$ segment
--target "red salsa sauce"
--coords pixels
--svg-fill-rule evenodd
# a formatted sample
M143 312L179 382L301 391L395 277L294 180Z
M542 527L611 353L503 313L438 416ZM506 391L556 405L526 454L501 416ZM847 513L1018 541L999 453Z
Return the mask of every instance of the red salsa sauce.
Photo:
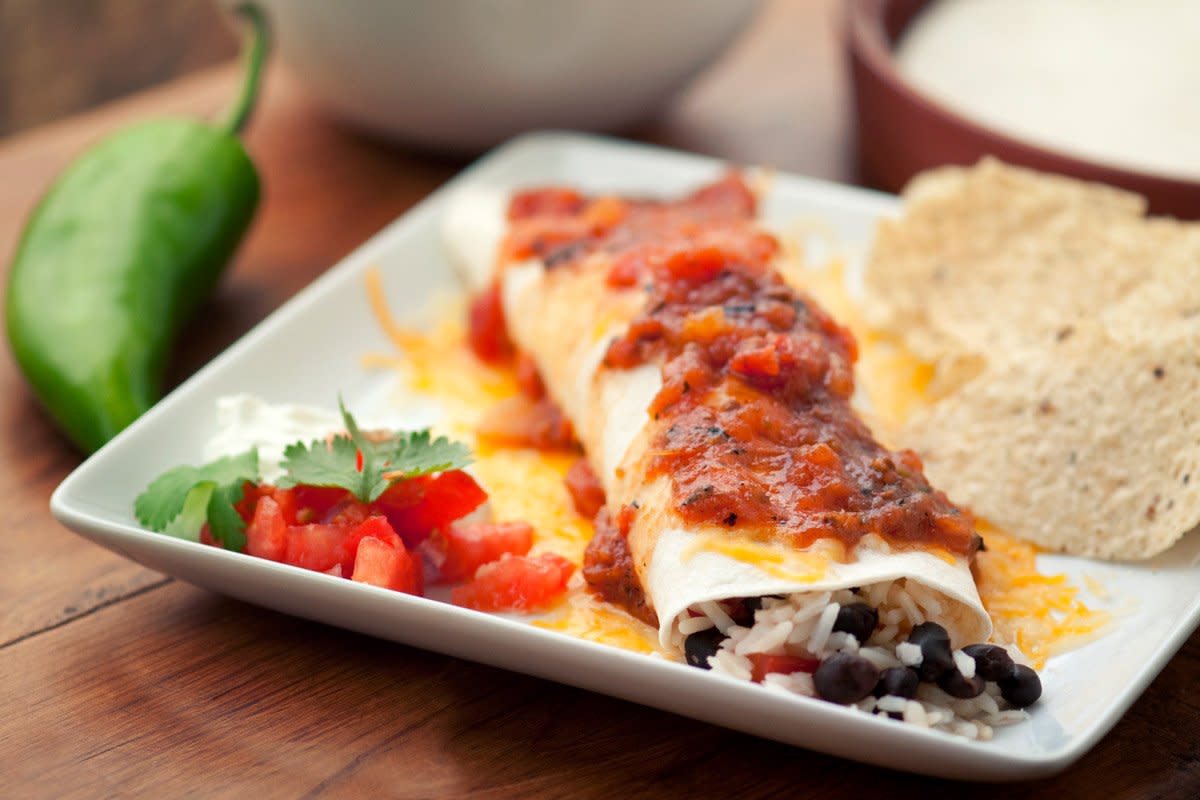
M646 306L624 335L611 344L604 361L607 368L624 369L653 361L662 363L663 386L649 410L657 423L648 475L666 475L671 481L673 506L683 519L696 524L719 524L802 547L824 538L839 539L850 549L871 533L898 547L938 547L970 557L979 546L972 518L926 481L919 457L911 451L890 452L876 441L850 405L856 347L853 336L808 297L789 286L770 264L780 251L777 241L754 224L756 200L740 176L735 173L676 202L588 198L566 189L543 189L518 194L509 209L508 258L540 257L549 269L567 268L590 253L603 252L613 259L607 282L616 289L640 288L646 295ZM617 575L628 571L608 524L599 549Z
M594 521L595 533L586 550L582 573L589 585L605 600L623 608L636 618L654 627L658 626L657 614L649 602L637 574L627 538L634 510L626 505L614 517L606 506L601 508Z

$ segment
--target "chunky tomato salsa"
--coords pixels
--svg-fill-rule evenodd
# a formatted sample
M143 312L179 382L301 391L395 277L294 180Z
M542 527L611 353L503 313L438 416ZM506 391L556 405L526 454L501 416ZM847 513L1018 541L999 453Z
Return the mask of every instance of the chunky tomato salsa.
M737 173L676 202L589 198L567 189L544 189L517 194L509 208L510 234L505 245L508 258L540 257L547 269L570 269L587 256L602 252L610 263L608 281L613 290L644 292L644 310L607 350L605 368L624 369L649 362L662 364L663 385L649 410L656 422L648 476L666 475L671 483L674 509L689 523L720 525L803 547L819 539L836 538L851 547L871 533L896 546L939 546L959 555L972 555L979 545L972 518L927 483L919 457L911 451L891 452L878 443L850 405L856 347L853 337L812 300L789 286L771 265L779 252L778 242L754 223L756 201ZM606 546L593 548L612 574L628 572L614 536L604 536Z

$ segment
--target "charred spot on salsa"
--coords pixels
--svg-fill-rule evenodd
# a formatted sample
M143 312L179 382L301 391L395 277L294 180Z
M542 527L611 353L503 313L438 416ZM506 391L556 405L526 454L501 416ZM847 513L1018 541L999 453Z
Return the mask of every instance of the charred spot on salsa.
M644 309L606 351L604 367L623 370L649 362L662 364L662 387L648 410L656 422L649 473L670 478L674 510L687 522L735 527L804 547L819 539L836 538L851 547L872 533L894 546L939 546L954 554L972 556L979 544L972 518L927 483L919 457L911 451L891 452L878 443L850 405L857 348L853 337L810 298L791 288L771 265L780 252L776 239L753 224L756 200L740 176L735 173L676 202L590 198L558 188L517 193L509 209L510 231L504 246L508 259L540 257L547 269L567 269L598 252L612 261L607 283L615 290L644 293ZM611 544L595 550L614 562Z

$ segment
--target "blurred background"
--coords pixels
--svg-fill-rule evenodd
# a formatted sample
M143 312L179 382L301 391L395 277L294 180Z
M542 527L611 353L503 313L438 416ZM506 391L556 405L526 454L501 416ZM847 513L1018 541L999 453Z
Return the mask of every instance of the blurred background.
M1154 212L1200 219L1200 106L1192 98L1200 76L1200 0L702 0L606 0L602 3L531 0L258 0L273 22L276 56L303 94L331 116L412 151L474 155L524 130L549 127L611 132L730 159L896 191L915 173L945 163L971 164L983 156L1128 188L1146 196ZM0 139L234 58L239 38L215 0L0 0Z
M0 0L0 138L87 109L126 94L235 57L239 40L212 0Z

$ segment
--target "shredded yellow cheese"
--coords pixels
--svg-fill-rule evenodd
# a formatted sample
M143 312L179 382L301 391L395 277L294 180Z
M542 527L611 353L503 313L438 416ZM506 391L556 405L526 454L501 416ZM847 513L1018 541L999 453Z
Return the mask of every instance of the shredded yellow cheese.
M593 533L592 523L577 513L564 483L564 476L577 457L573 454L513 448L492 448L477 452L474 470L480 482L488 492L495 518L501 520L520 519L528 522L536 529L535 552L546 550L560 554L578 564L582 564L584 550Z
M684 547L681 554L684 561L689 561L700 553L705 552L717 554L733 560L752 565L774 577L804 583L817 581L824 577L827 565L832 562L844 560L845 550L837 540L820 540L810 551L798 552L778 545L755 541L745 537L735 537L726 531L719 534L698 534ZM840 547L820 547L826 543Z
M655 628L633 617L621 609L600 599L584 588L572 592L565 603L551 615L533 622L534 626L557 631L580 638L641 653L655 653L670 658L675 657L661 648Z
M467 343L463 302L447 303L434 329L424 333L397 324L387 307L378 273L374 269L368 273L367 289L374 314L399 354L370 354L363 365L397 370L407 392L434 398L446 413L441 427L471 448L475 457L471 470L488 494L495 520L522 520L531 524L535 530L533 553L552 551L582 566L584 551L593 534L592 522L578 515L564 483L565 474L577 458L577 454L498 445L493 441L481 441L475 429L482 417L497 402L514 396L520 391L513 369L485 364L475 357Z
M1111 615L1104 611L1091 609L1080 598L1080 590L1063 575L1048 575L1039 572L1036 565L1037 547L981 523L980 528L988 549L976 555L975 573L980 596L995 626L994 637L999 641L1016 644L1040 669L1048 658L1084 644L1102 634L1111 621Z
M388 310L378 272L369 272L366 286L373 312L399 353L369 355L363 362L365 366L398 370L409 391L435 398L447 412L447 426L476 452L475 473L489 495L496 519L524 519L535 527L535 551L554 551L581 565L585 547L592 535L592 523L577 514L562 479L576 456L569 454L499 446L479 441L474 428L493 403L518 394L514 371L481 363L467 345L462 302L448 307L433 331L423 333L400 326ZM1108 613L1089 609L1080 598L1080 590L1061 575L1043 575L1036 568L1037 549L1000 531L981 527L989 550L976 558L975 571L981 597L994 623L998 640L1017 644L1040 668L1048 657L1078 645L1101 633L1110 620ZM872 336L844 288L840 262L824 271L805 271L801 284L857 335L861 350L860 369L877 417L893 424L924 402L932 370L882 338ZM549 616L532 624L590 640L642 653L660 652L655 629L578 588ZM831 554L785 552L754 541L699 536L686 557L707 550L756 565L777 577L800 581L819 579Z
M1040 669L1049 657L1082 645L1102 634L1111 621L1110 613L1089 608L1081 599L1081 590L1064 575L1048 575L1037 571L1037 548L997 529L981 520L977 526L989 549L977 555L973 570L983 603L993 622L996 641L1016 644ZM809 293L853 332L859 344L860 356L856 374L863 386L877 431L884 440L916 410L931 401L930 386L935 373L934 366L920 361L894 340L870 329L861 311L847 291L843 264L836 260L819 269L793 267L785 272L791 281ZM1098 580L1087 580L1090 593L1102 599L1106 594Z
M446 410L445 432L466 441L476 453L480 449L474 438L474 430L483 414L497 401L514 396L520 392L515 374L511 369L496 367L478 360L466 342L465 305L463 297L443 298L435 327L431 331L423 332L402 326L394 319L387 304L378 270L367 271L366 284L369 303L378 323L398 352L385 354L369 353L360 360L365 369L396 369L403 377L406 389L410 392L436 399Z

